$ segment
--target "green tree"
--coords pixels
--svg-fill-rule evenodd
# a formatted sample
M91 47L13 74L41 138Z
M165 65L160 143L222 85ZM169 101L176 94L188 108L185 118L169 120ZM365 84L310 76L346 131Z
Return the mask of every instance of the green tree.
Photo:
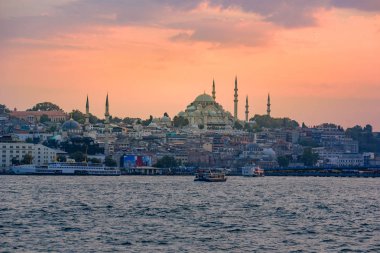
M164 114L164 117L169 117L168 113L166 111Z
M57 161L60 162L66 162L67 160L66 156L62 155L60 155L57 157Z
M172 168L178 166L178 164L175 158L171 156L165 156L158 160L155 166L155 167L162 168Z
M115 167L117 166L117 162L111 157L113 156L107 156L105 159L105 165L109 167Z
M380 140L375 137L372 131L372 126L368 124L363 128L358 125L354 127L350 128L347 128L345 133L350 137L355 140L358 141L359 145L359 152L380 152Z
M75 152L71 154L70 153L70 158L74 159L77 162L82 162L86 160L86 157L84 153L79 151Z
M25 154L23 157L22 161L21 159L21 164L32 164L33 160L33 156L30 154Z
M94 115L90 113L89 121L91 124L95 124L99 122L99 119Z
M76 109L77 110L73 110L71 113L71 117L76 121L81 124L84 124L85 122L85 114L80 111Z
M88 160L90 161L89 162L98 164L102 162L101 159L96 158L92 158Z
M189 120L185 118L182 116L175 116L173 119L173 123L174 127L181 128L185 126L189 125Z
M249 121L255 121L258 126L272 129L279 128L286 128L293 129L299 127L299 125L297 121L289 119L290 118L274 118L267 115L256 115Z
M14 156L11 160L12 165L20 165L20 161L15 157Z
M7 113L5 114L10 113L10 109L9 108L8 109L6 105L2 104L0 104L0 114L2 114Z
M234 129L241 130L243 129L243 126L241 125L242 124L237 121L235 121L234 125Z
M149 119L143 120L142 123L143 126L147 126L153 121L153 117L154 116L150 115Z
M50 120L49 116L46 114L42 114L44 115L41 115L40 119L40 123L43 123L51 121Z
M288 167L289 165L290 159L286 156L279 156L277 159L277 161L280 167Z
M317 163L318 159L318 154L314 153L311 148L305 148L303 154L301 158L302 162L306 165L304 166L313 166Z
M63 111L59 106L50 102L42 102L37 104L31 108L29 109L26 110L28 111Z

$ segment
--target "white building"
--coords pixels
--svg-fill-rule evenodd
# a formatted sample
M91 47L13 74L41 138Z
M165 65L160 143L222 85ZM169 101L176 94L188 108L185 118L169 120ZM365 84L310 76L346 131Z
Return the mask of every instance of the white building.
M12 159L14 158L20 161L23 159L26 154L30 154L33 158L33 164L38 165L42 165L47 163L56 161L57 153L64 153L63 151L52 149L48 147L38 144L27 143L19 142L11 142L9 143L0 143L0 155L1 153L0 166L1 168L10 167L12 164Z

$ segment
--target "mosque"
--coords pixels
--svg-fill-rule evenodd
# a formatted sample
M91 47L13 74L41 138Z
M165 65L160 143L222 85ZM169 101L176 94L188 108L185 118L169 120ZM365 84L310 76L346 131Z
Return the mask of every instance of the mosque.
M212 92L212 96L205 93L201 94L195 98L193 102L188 105L185 111L181 111L178 115L183 117L188 120L191 127L195 127L215 130L232 129L234 123L239 121L238 116L238 86L237 77L235 77L234 100L234 116L229 112L224 110L222 106L216 100L215 80L213 80ZM245 114L245 122L249 122L249 113L248 96L246 97ZM268 94L267 113L270 117L270 98Z

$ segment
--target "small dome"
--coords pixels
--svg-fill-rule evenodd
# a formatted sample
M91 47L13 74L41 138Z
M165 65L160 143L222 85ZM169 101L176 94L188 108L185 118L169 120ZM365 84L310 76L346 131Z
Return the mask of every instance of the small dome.
M169 117L165 116L164 115L161 119L161 121L166 122L171 122L171 119Z
M271 148L264 148L263 152L265 156L266 155L272 157L274 157L276 155L275 151Z
M214 99L209 95L205 93L200 95L195 99L194 103L195 102L214 102Z
M76 121L71 118L71 119L63 123L61 127L62 131L67 131L80 130L81 128L80 124Z
M187 111L192 112L190 111L195 111L196 109L196 107L192 105L188 107L187 110Z

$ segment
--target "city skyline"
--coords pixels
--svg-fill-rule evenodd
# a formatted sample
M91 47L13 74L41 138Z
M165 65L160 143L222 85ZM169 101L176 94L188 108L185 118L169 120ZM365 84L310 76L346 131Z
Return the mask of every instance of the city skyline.
M250 118L255 114L266 114L267 93L271 94L271 116L276 117L289 117L307 125L315 125L326 122L336 123L346 127L369 124L380 131L380 93L376 92L380 85L378 70L380 63L380 4L376 1L298 1L297 3L268 1L264 4L254 1L236 1L233 5L223 1L194 1L190 3L174 1L142 1L133 5L129 2L87 1L31 1L24 0L17 3L10 1L1 1L0 24L0 46L1 103L23 110L39 102L49 101L57 104L67 111L74 109L85 111L85 97L89 95L92 113L100 117L104 114L105 95L109 91L111 116L148 118L150 114L157 117L166 112L172 117L184 109L196 96L204 91L211 95L213 78L216 85L216 100L229 112L234 113L234 79L237 74L239 87L238 119L244 120L245 96L249 97Z

